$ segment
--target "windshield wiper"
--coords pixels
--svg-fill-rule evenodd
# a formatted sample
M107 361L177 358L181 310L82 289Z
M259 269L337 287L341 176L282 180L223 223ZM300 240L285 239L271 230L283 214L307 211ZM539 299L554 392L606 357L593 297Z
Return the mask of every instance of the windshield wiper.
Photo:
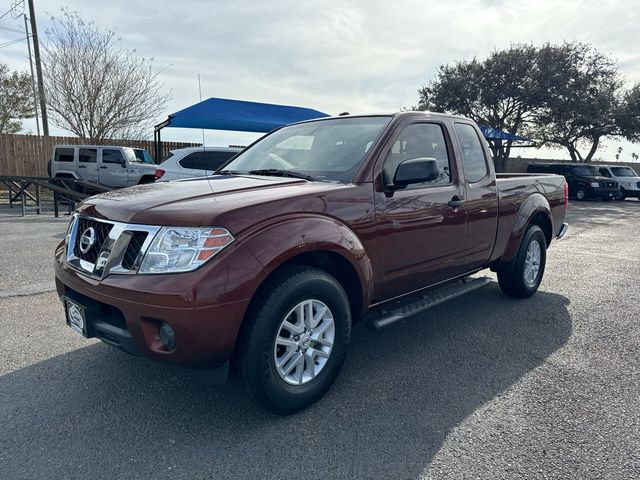
M310 181L314 181L316 179L314 177L297 172L293 171L277 169L259 169L257 170L251 170L247 172L248 174L270 176L276 176L287 177L298 178Z
M230 170L226 169L228 170L223 170L214 172L214 174L219 175L241 175L242 173L242 172L235 170Z

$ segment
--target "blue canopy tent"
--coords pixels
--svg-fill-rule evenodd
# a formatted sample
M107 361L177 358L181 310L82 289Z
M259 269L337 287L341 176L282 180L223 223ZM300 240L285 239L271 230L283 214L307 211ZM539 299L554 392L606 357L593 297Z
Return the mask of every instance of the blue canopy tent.
M500 130L490 127L483 125L478 125L484 137L488 140L499 140L517 142L528 142L529 139Z
M155 126L154 135L155 159L159 162L161 147L161 130L166 127L222 130L266 133L287 124L329 116L328 114L308 108L217 98L210 98L169 115L165 121ZM486 126L479 125L484 136L489 142L493 149L498 141L529 142L526 138ZM531 144L518 146L534 146Z
M327 114L313 109L291 106L262 103L216 98L210 98L172 114L163 122L155 127L154 138L157 160L160 156L160 129L167 127L206 129L266 133L287 124L316 118L327 117Z

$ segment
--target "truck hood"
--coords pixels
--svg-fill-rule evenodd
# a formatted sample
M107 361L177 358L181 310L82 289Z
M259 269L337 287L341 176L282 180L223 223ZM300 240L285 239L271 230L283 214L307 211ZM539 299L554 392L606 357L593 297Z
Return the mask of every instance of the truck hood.
M243 175L219 175L176 181L156 183L115 190L89 198L79 206L78 212L97 218L129 223L172 226L224 226L221 222L229 222L234 217L252 215L251 208L258 206L263 207L271 202L298 197L334 188L340 188L340 185L322 182L308 182L302 179ZM264 208L260 208L262 216Z

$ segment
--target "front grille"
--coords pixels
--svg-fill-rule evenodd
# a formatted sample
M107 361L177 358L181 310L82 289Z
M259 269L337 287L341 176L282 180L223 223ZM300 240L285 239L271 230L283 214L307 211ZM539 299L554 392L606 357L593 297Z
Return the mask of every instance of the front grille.
M109 224L82 217L79 217L78 222L77 235L75 239L74 255L81 259L94 264L96 263L98 256L113 226ZM92 246L86 252L82 252L81 247L81 239L83 235L89 228L93 228L95 233L95 240Z
M122 262L122 267L125 269L130 270L134 268L137 259L139 255L143 245L148 235L147 232L136 231L132 233L131 231L132 235L124 255Z

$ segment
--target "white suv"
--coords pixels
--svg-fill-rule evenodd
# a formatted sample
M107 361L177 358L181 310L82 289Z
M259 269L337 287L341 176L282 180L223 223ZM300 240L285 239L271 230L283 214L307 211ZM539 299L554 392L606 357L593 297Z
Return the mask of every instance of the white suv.
M53 150L52 159L50 163L50 176L58 178L73 178L79 180L84 180L112 187L124 187L153 182L156 166L150 162L151 158L146 150L117 146L77 145L56 145Z
M628 197L634 197L640 199L640 177L631 167L619 165L620 166L610 165L600 165L598 168L600 174L606 177L614 179L618 182L620 188L620 192L615 199L623 200Z
M166 181L210 175L222 165L242 150L242 147L231 146L229 147L192 147L174 150L170 151L170 156L161 163L157 168L155 175L156 181Z

